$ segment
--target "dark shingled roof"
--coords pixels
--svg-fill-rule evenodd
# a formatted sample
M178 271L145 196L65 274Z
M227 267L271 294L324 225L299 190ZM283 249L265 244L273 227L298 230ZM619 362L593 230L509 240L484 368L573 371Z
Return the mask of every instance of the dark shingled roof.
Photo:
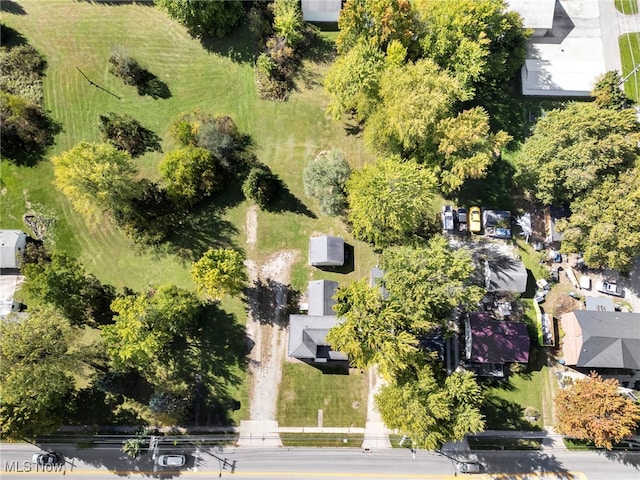
M472 362L483 363L503 364L509 362L517 362L524 363L528 362L530 344L530 340L526 324L521 322L499 321L492 318L485 312L469 313L467 321L467 360Z
M640 370L640 314L636 313L608 312L583 310L573 311L581 330L582 336L582 343L576 366L581 367L606 368L623 368Z

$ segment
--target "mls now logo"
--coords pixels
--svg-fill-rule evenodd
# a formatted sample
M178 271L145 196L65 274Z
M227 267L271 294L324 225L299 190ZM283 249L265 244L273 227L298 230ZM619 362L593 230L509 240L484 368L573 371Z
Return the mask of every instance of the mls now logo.
M62 463L56 463L38 464L37 462L27 461L4 461L4 471L8 473L11 472L21 473L54 472L64 472L65 465Z

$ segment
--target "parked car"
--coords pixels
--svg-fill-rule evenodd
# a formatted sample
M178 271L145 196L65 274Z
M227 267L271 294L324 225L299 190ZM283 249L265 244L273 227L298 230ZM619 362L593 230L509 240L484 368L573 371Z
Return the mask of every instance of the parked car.
M456 465L458 472L463 473L479 473L482 471L482 467L480 463L476 462L457 462Z
M57 464L61 463L61 457L57 453L53 452L48 452L44 453L39 453L33 454L32 458L32 462L38 465L50 465Z
M455 227L455 221L454 210L451 205L446 205L442 207L442 222L444 231L453 231Z
M580 279L580 285L581 289L588 290L592 289L591 288L591 280L590 276L582 275Z
M482 224L481 211L479 207L474 206L469 209L469 230L473 233L480 233L482 229Z
M170 466L177 467L184 466L186 462L186 456L181 454L164 454L159 456L157 461L158 465L163 466Z
M596 290L599 292L615 296L622 297L624 296L624 292L616 283L600 281L596 283Z
M468 227L467 224L467 210L464 208L458 208L457 212L458 224L458 230L461 232L466 232Z

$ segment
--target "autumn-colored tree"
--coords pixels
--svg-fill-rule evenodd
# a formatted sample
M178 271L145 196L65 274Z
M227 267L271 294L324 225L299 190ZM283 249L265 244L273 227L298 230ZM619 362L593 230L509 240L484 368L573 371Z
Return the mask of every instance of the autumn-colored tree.
M239 251L232 249L220 249L210 249L197 261L192 265L191 275L199 290L203 291L210 297L218 300L225 295L235 295L241 292L248 280L247 274L245 269L243 256Z
M603 379L593 371L591 376L575 381L570 387L558 392L555 399L558 431L569 437L593 442L596 447L611 449L614 444L634 434L640 422L640 406L618 392L618 383L616 379Z
M381 51L385 51L389 43L394 40L398 40L406 47L410 47L416 43L420 26L415 10L409 0L347 0L340 13L338 24L340 31L336 42L339 54L345 53L363 39Z
M613 70L605 73L599 78L594 87L592 94L595 104L601 107L610 109L619 110L625 109L629 101L622 87L622 79L618 70Z

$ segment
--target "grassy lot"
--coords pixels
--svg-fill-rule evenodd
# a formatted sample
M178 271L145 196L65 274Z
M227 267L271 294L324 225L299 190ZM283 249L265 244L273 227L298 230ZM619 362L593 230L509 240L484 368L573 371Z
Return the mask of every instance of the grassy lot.
M21 0L19 8L3 12L2 21L19 32L46 57L48 64L44 85L46 107L63 128L48 156L59 154L83 140L98 141L97 115L111 111L131 114L163 138L164 152L174 147L166 135L170 124L179 113L198 108L208 112L231 115L240 129L252 137L255 155L283 179L299 212L259 213L255 260L259 262L279 249L295 249L301 251L291 276L293 287L303 291L309 278L353 279L366 275L376 259L369 246L353 240L343 223L320 213L317 202L304 196L301 172L321 149L340 147L355 169L371 159L359 138L347 135L343 127L324 115L327 100L322 92L321 79L326 66L325 62L307 60L289 102L277 103L260 100L256 95L252 63L253 47L246 27L222 40L200 42L189 37L185 30L149 4ZM79 259L92 274L119 289L125 286L138 290L150 284L173 283L186 288L194 288L189 276L189 262L171 253L153 252L138 248L107 221L95 228L88 228L52 184L53 170L47 157L30 168L2 162L0 228L24 228L21 217L29 208L56 218L56 247ZM325 425L364 425L366 405L366 383L357 376L325 376L315 381L319 387L309 391L304 381L318 372L311 367L286 373L282 386L284 391L304 390L300 397L313 407L312 418L325 403ZM308 237L315 232L341 235L355 247L355 270L349 274L326 273L306 267ZM108 55L116 48L133 57L168 86L171 95L163 100L141 95L108 72ZM200 246L223 244L244 248L247 201L222 199L218 203L227 204L219 221L197 233ZM157 167L164 154L153 152L135 160L141 176L158 179ZM325 58L336 32L330 32L314 47L315 58ZM242 323L246 319L245 308L240 301L225 301L225 307ZM245 386L237 392L243 407L234 416L235 420L247 417L248 395ZM93 81L116 96L91 86L80 74L78 67ZM296 422L308 423L303 413L295 413ZM182 232L184 244L197 241ZM354 413L349 413L355 400L362 406ZM306 412L308 408L298 404L299 409ZM203 219L212 212L204 210Z
M324 374L317 369L305 364L297 363L284 363L283 375L278 402L278 421L281 426L294 427L314 427L318 425L318 410L323 409L323 427L365 427L367 409L368 377L357 370L351 370L349 375Z
M638 0L615 0L615 8L622 13L630 15L638 13Z
M637 65L640 64L640 33L630 33L619 36L619 43L621 55L622 69L622 74L623 78L630 74ZM624 89L627 96L637 102L640 100L639 90L640 86L638 79L639 71L627 78L624 84Z
M360 447L364 438L364 434L309 434L287 433L281 433L280 437L284 447L299 447L303 446L308 447Z

